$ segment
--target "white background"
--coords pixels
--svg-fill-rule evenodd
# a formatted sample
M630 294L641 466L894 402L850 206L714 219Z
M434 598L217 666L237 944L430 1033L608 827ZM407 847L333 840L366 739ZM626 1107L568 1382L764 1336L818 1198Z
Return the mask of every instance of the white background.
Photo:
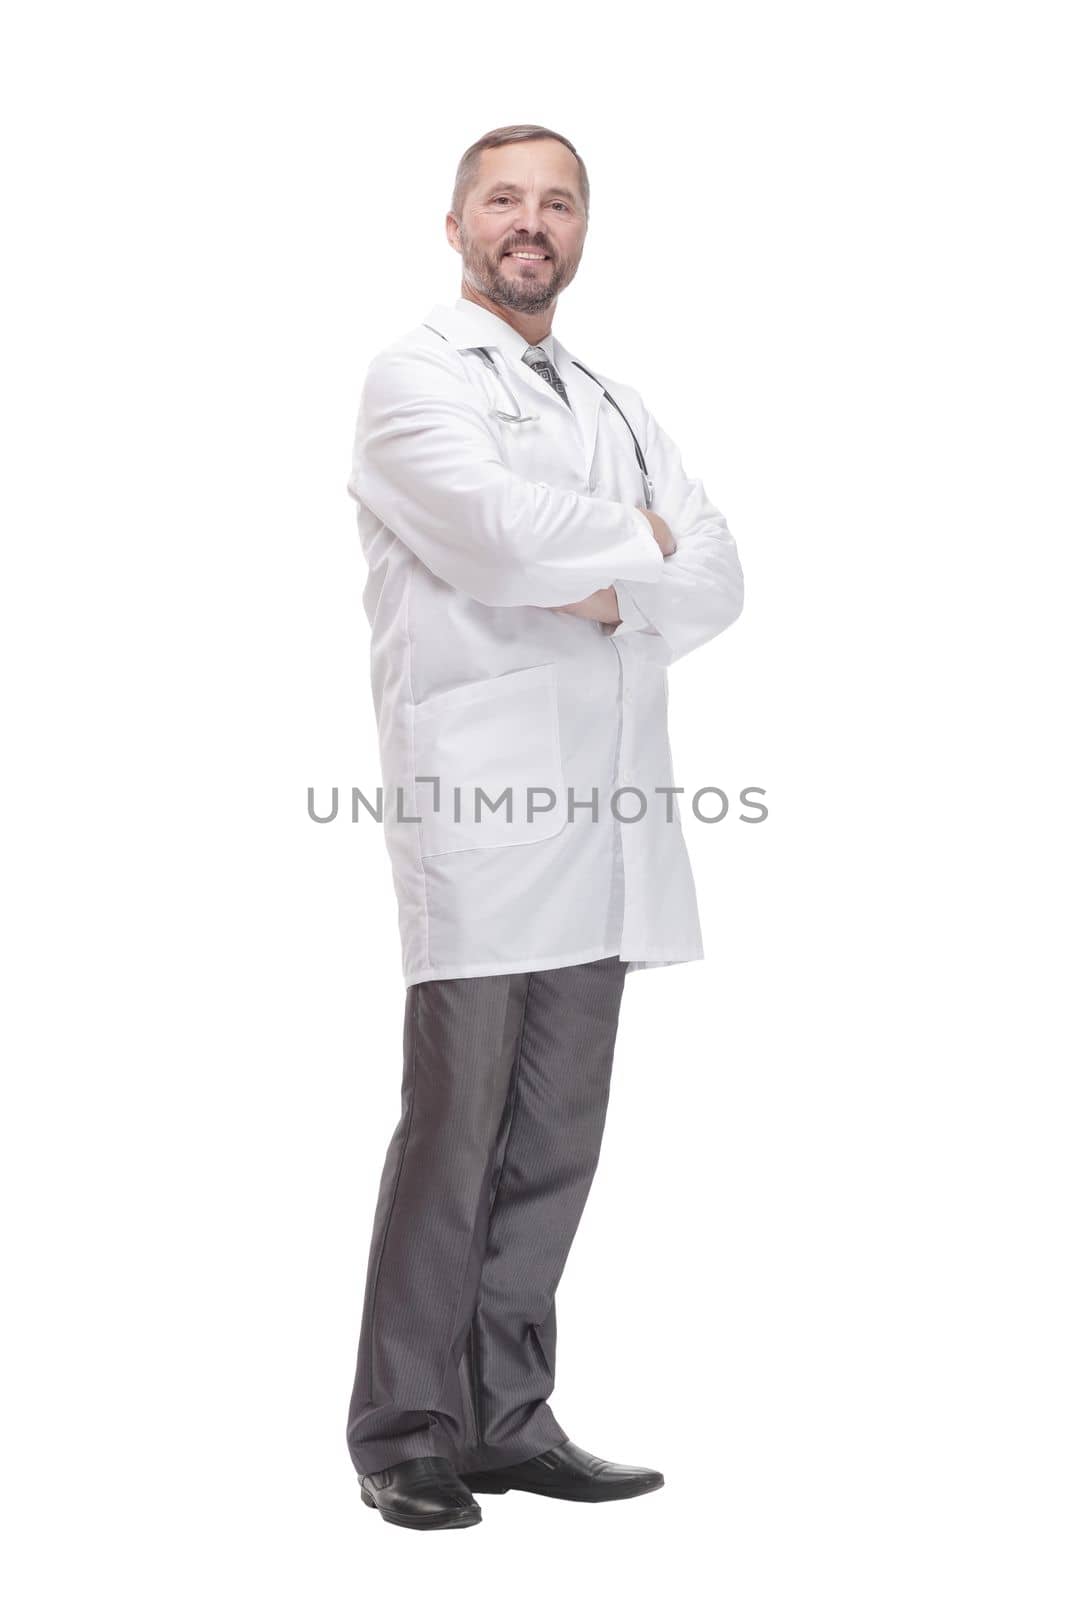
M1061 760L1063 591L1062 59L1046 6L883 5L419 8L240 4L16 7L2 49L5 186L5 824L9 1049L3 1122L6 1491L16 1594L339 1596L383 1591L438 1596L677 1592L756 1600L1064 1595L1064 1389ZM359 389L369 356L460 290L443 224L459 154L488 128L529 119L566 133L587 160L593 190L588 247L554 328L581 360L639 388L731 524L747 578L747 609L733 628L671 673L671 725L679 784L767 788L767 823L686 824L705 930L706 961L628 980L602 1161L560 1290L556 1416L586 1449L664 1470L666 1489L644 1499L590 1508L514 1494L485 1501L481 1528L426 1542L364 1509L343 1439L374 1199L399 1100L403 998L395 907L380 829L309 822L305 790L378 782L354 507L345 491Z

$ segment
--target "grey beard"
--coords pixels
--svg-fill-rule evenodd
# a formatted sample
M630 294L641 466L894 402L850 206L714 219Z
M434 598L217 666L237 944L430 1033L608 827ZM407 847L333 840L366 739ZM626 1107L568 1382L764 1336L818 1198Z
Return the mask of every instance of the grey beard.
M533 285L527 289L520 283L506 279L500 274L495 273L486 292L494 302L508 309L530 312L541 311L551 304L556 297L557 289L555 276L542 286Z
M548 280L543 285L531 280L528 284L517 278L512 279L493 263L477 263L470 267L465 260L464 265L471 274L477 288L495 303L507 309L532 313L544 310L554 301L564 285L566 276L564 268L557 261Z

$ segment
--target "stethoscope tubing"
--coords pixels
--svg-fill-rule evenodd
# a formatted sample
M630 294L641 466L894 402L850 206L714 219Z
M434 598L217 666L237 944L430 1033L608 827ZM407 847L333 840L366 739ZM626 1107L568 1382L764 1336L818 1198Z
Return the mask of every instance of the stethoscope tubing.
M644 489L646 508L652 508L654 488L639 441L623 410L600 379L582 364L572 358L576 366L601 387L604 396L620 415L632 438ZM471 347L494 373L503 387L514 410L510 413L497 409L495 413L501 420L518 423L537 419L538 413L523 414L503 373L493 359L489 347Z

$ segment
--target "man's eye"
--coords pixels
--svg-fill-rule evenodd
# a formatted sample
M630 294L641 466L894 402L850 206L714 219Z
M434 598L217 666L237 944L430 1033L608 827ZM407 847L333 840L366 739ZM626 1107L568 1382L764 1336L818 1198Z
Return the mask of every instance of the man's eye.
M565 202L557 201L552 204L562 207L564 210L568 209Z

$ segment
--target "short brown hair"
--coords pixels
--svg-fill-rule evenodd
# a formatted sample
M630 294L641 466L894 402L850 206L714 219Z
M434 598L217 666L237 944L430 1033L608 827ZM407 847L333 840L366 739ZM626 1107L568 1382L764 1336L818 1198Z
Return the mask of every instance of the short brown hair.
M535 125L513 125L495 129L484 135L466 150L460 160L457 170L451 205L452 212L459 220L468 193L478 176L482 150L507 144L542 139L554 139L564 145L576 158L579 171L579 190L586 217L589 213L589 180L585 164L572 143L562 135L550 129Z

